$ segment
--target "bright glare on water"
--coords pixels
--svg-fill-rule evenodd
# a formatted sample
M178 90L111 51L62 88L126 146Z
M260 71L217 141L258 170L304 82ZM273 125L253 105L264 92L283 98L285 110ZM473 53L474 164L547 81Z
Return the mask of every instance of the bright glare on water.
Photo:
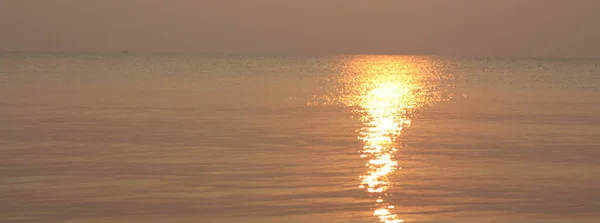
M401 144L397 142L403 130L411 125L411 116L420 108L440 100L445 86L438 82L446 75L436 68L435 64L423 58L413 58L393 56L358 56L344 62L344 72L340 77L341 100L345 105L355 107L354 111L360 118L364 125L361 129L358 138L363 142L362 157L367 159L365 175L360 176L360 188L365 188L367 192L373 194L375 205L373 213L382 223L395 223L403 221L393 210L396 206L387 200L388 188L393 186L388 176L399 168L398 161L395 157ZM432 79L439 80L433 83L426 81Z

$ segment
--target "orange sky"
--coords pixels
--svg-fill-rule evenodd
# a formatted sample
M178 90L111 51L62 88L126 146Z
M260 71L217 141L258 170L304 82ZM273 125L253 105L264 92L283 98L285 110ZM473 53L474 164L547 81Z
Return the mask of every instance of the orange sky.
M323 53L354 53L472 55L590 57L600 57L600 1L596 0L370 0L127 0L0 0L0 50L55 51L118 51L126 49L131 51L242 52Z

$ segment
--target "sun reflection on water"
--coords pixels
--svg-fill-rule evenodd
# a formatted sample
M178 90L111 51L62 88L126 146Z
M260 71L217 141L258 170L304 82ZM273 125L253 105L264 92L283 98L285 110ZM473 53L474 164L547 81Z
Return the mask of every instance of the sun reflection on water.
M348 59L344 65L343 72L339 79L338 93L337 100L347 106L352 107L363 123L358 139L362 141L364 146L360 152L362 157L367 159L366 165L367 171L360 178L359 187L364 189L375 198L375 207L372 214L384 223L396 223L404 221L394 212L395 205L390 202L388 190L393 186L388 177L394 172L400 168L396 155L400 146L399 139L404 129L411 125L411 118L416 110L437 101L443 100L444 93L442 85L447 77L441 74L440 69L441 65L425 58L390 56L360 56Z

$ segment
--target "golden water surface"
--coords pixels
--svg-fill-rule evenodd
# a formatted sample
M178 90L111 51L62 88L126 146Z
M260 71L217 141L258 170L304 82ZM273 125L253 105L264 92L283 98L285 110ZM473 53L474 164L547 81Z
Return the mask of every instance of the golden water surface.
M359 56L346 61L341 79L341 86L338 90L343 93L339 98L345 105L354 107L363 124L358 137L364 144L360 156L366 159L366 171L360 178L360 188L373 195L376 204L373 213L381 222L388 223L405 222L394 211L395 205L387 200L390 195L387 191L393 186L388 177L401 168L395 156L400 148L399 139L404 129L411 125L411 118L420 108L442 99L441 80L442 74L439 70L441 65L424 58L389 56Z
M351 55L319 57L310 56L68 53L4 53L0 55L0 222L23 223L29 222L224 223L326 222L330 223L399 222L454 222L467 223L509 222L600 223L600 139L600 59L460 58ZM468 98L454 97L452 103L440 103L450 98L450 92L456 95L468 94Z

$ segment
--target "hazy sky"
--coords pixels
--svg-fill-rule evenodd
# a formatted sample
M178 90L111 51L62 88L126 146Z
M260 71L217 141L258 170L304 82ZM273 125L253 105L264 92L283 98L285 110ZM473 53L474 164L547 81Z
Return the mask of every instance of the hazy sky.
M375 0L127 0L0 0L0 50L55 51L118 51L126 49L130 51L247 52L328 53L379 53L402 54L474 55L553 56L600 57L600 0Z

